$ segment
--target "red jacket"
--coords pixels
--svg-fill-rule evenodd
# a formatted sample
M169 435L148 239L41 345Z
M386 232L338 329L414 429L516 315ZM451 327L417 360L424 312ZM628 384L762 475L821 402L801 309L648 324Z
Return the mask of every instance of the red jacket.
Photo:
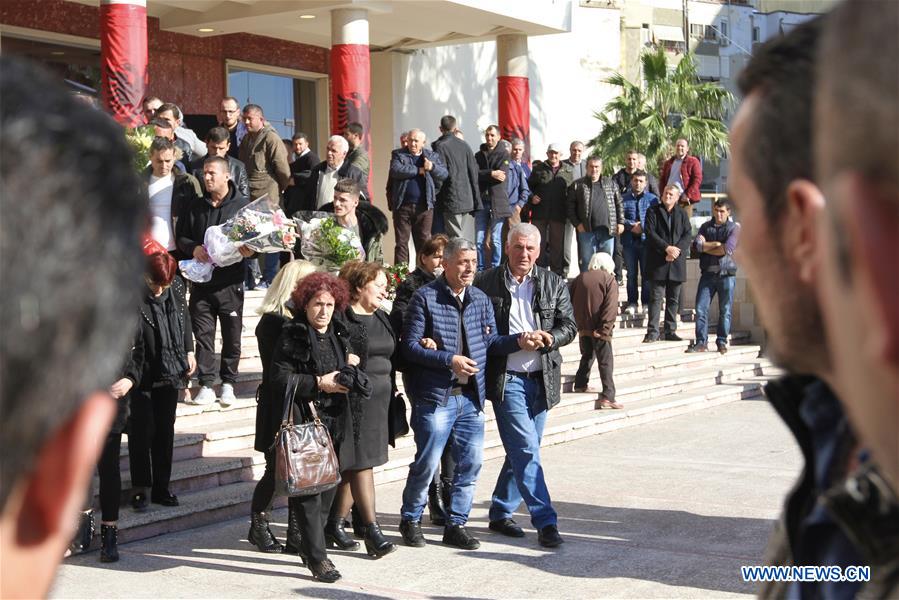
M700 161L695 156L687 155L683 160L681 166L681 179L684 184L684 192L692 204L700 201L700 185L702 181L702 169ZM667 160L663 165L659 180L660 193L668 184L669 178L672 166L675 160L675 156Z

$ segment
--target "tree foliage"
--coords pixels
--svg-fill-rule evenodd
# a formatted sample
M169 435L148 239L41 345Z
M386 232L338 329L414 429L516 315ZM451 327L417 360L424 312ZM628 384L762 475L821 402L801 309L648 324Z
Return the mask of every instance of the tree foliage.
M619 72L604 81L619 88L621 93L605 105L602 111L593 114L601 123L601 131L589 143L592 153L602 157L605 171L610 172L624 164L626 152L632 148L646 155L648 168L653 170L672 154L674 140L681 138L688 139L692 154L717 164L727 148L727 129L723 121L734 103L733 95L718 84L700 81L693 55L687 53L675 68L669 70L664 50L660 47L653 50L644 50L641 59L645 87L641 87L630 82Z

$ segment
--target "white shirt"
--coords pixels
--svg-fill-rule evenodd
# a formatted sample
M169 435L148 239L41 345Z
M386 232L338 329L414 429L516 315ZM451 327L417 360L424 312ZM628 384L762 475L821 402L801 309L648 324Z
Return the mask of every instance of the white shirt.
M172 173L165 177L159 178L151 174L149 185L149 205L151 216L151 237L170 251L175 249L175 239L172 224L172 215L171 206L172 202L174 177Z
M535 282L531 272L526 275L520 284L506 266L505 273L505 283L511 298L511 304L509 310L509 334L514 334L535 331L537 326L532 307L535 287ZM539 352L535 351L520 350L507 356L506 371L531 372L543 370Z
M681 175L681 167L684 159L675 159L672 165L668 180L665 185L677 185L682 192L685 190Z
M318 184L316 208L320 208L324 205L334 201L334 189L338 180L337 172L343 163L334 168L327 166L325 170L320 175Z

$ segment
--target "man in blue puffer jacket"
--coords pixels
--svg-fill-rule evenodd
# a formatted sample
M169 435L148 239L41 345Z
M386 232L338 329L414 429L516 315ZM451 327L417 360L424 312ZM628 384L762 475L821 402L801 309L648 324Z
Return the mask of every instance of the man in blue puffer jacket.
M425 546L420 522L427 498L427 491L448 440L452 438L452 453L456 465L443 540L445 544L472 550L480 545L465 529L482 460L485 416L485 373L479 366L486 365L487 355L507 355L522 349L534 350L542 345L542 337L532 332L502 336L498 335L491 301L481 290L471 287L477 267L476 245L463 238L454 238L444 248L444 275L416 291L405 313L401 349L403 357L420 368L407 370L407 390L413 403L411 426L414 432L417 452L409 471L403 495L400 530L406 544L415 547Z

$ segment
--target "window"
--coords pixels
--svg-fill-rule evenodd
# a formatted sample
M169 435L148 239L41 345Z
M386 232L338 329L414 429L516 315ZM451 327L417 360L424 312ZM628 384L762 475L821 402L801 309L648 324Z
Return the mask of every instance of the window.
M761 41L760 38L760 27L756 26L752 28L752 41L753 43L757 43Z
M697 38L701 38L705 36L705 30L706 26L699 24L690 24L690 33L691 37Z
M722 19L718 28L721 38L721 45L728 45L730 40L729 35L728 25L728 21Z

